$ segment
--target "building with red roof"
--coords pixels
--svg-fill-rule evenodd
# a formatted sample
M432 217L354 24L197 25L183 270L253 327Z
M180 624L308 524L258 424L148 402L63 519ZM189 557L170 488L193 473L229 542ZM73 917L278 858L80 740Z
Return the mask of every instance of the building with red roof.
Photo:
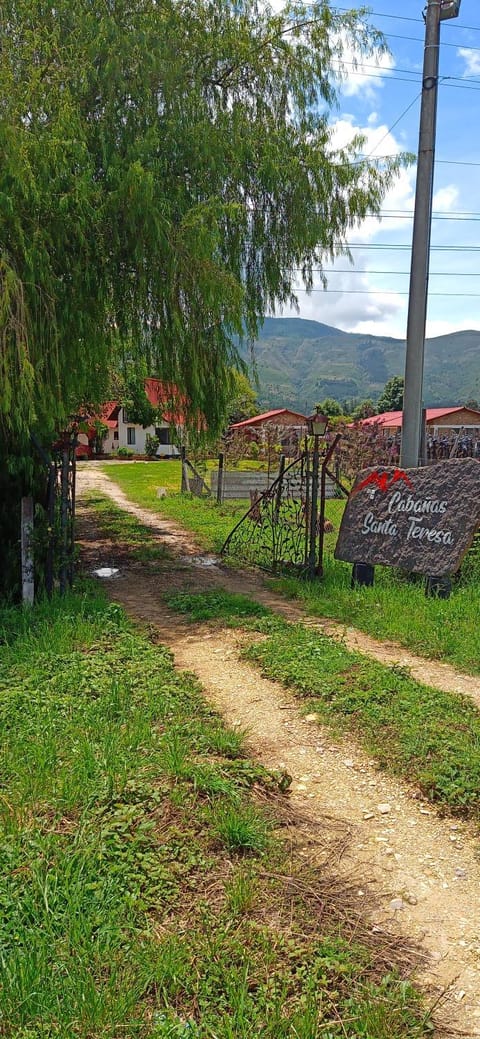
M146 378L145 383L145 393L150 403L158 409L159 415L156 425L145 428L131 419L126 408L119 402L114 400L105 402L100 408L98 413L90 418L88 429L79 435L79 456L91 457L98 449L97 445L99 426L107 430L103 438L100 454L115 455L120 448L125 448L135 454L145 455L147 436L157 437L159 441L156 457L172 457L180 454L178 442L181 438L181 431L185 424L186 398L181 395L176 387L155 378Z
M247 432L264 429L266 427L292 426L306 430L308 421L306 416L286 408L281 409L275 409L233 424L229 427L229 431L235 433Z
M457 406L453 407L431 408L426 409L426 420L427 430L431 435L436 437L459 432L463 430L480 435L480 411L464 406ZM403 411L392 411L369 417L360 421L362 427L375 427L390 435L394 435L402 430L403 416Z

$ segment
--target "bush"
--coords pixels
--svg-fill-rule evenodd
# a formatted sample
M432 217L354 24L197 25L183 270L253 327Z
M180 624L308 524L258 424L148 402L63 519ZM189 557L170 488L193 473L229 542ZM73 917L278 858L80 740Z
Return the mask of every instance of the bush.
M117 454L119 458L130 458L134 456L134 451L124 446L119 447Z
M148 457L155 457L159 446L160 441L158 437L154 435L147 434L146 436L145 451Z

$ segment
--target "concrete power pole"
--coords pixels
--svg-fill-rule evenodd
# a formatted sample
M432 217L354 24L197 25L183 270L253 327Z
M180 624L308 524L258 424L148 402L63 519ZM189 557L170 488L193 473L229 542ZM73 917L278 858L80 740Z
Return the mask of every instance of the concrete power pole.
M425 42L415 204L414 216L407 329L401 463L403 468L415 467L419 464L422 433L422 405L425 337L427 307L435 152L440 36L441 21L458 16L461 0L427 0Z

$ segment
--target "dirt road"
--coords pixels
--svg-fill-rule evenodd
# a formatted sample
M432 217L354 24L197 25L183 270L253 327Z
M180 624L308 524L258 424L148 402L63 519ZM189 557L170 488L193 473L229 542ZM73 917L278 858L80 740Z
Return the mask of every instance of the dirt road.
M95 487L111 495L118 504L132 512L172 549L176 559L153 572L140 564L127 565L107 587L112 597L123 605L134 618L157 626L159 639L172 648L177 665L197 674L211 703L219 709L228 723L248 730L251 754L270 768L287 770L293 778L291 802L302 818L301 839L305 857L314 857L319 820L331 816L344 831L347 849L337 867L359 876L358 897L360 904L373 883L378 904L372 922L380 930L395 924L399 934L414 939L427 954L428 965L419 978L436 994L448 989L448 1016L464 1037L480 1037L480 885L479 838L472 825L447 818L439 818L431 806L418 800L415 791L401 781L386 777L352 740L333 739L329 730L317 724L316 716L303 717L297 700L279 684L263 679L256 670L238 658L244 635L210 626L194 627L167 609L162 596L173 588L200 590L219 586L255 597L292 620L306 619L300 607L270 593L257 576L223 571L220 567L201 565L201 551L193 538L169 521L131 505L120 490L96 468L79 472L79 490ZM449 667L417 658L398 647L387 646L333 624L308 621L345 638L349 646L385 661L406 663L420 681L469 695L480 705L479 681ZM98 535L92 519L80 505L81 537L88 566L113 564L116 547Z

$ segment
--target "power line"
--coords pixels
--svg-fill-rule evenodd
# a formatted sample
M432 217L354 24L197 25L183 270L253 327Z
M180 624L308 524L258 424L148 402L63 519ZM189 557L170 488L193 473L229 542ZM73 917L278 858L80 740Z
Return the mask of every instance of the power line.
M375 290L336 289L322 288L307 288L295 287L293 292L304 292L308 295L315 292L326 294L349 295L354 294L379 296L380 295L403 296L408 297L409 293L405 291L385 290L381 289ZM469 298L480 299L480 293L454 293L432 292L428 296L447 298Z
M384 135L367 156L367 159L371 158L374 154L377 148L382 144L398 125L404 117L416 103L420 97L422 92L420 91L403 111L389 128Z
M382 276L410 276L410 271L363 269L352 268L312 268L312 273L324 274L328 278L333 274L349 274L369 276L371 275ZM473 277L480 277L480 272L474 272L440 271L438 272L430 272L430 277L464 277L468 278ZM301 273L304 268L293 267L288 268L290 273Z
M345 249L370 249L384 251L410 251L412 245L401 243L345 243ZM459 252L469 252L476 253L480 252L480 246L460 245L432 245L430 251Z
M381 80L421 83L421 73L407 69L395 67L391 74L387 71L375 74L362 71L365 69L378 69L382 67L377 64L365 63L361 61L351 61L339 59L333 59L332 64L338 65L339 69L346 67L350 68L349 76L361 76L365 79L383 79ZM461 89L476 92L480 89L480 77L465 77L446 75L440 77L439 84L444 87L452 89ZM398 76L393 72L401 72L403 76ZM478 84L478 86L471 86L470 82Z
M423 25L423 18L418 18L389 14L383 12L369 11L369 17L384 18L396 21L412 22ZM455 28L462 31L465 30L480 32L480 26L475 27L461 24ZM335 9L336 13L355 13L357 9L353 8L346 8L336 7Z
M403 219L411 221L413 218L413 213L399 212L401 213L385 213L381 212L377 214L372 212L373 213L367 214L367 218L371 218L381 220L403 220ZM433 220L437 221L458 222L480 222L480 215L476 216L466 216L445 214L443 215L433 216Z
M442 40L441 45L441 49L447 48L460 49L475 52L480 52L480 47L475 47L458 43L453 43ZM424 45L424 39L417 37L413 37L397 34L385 32L383 35L385 39L397 39L410 42L417 42Z
M480 167L480 162L476 162L457 160L452 160L436 159L436 163L462 166L469 167Z

